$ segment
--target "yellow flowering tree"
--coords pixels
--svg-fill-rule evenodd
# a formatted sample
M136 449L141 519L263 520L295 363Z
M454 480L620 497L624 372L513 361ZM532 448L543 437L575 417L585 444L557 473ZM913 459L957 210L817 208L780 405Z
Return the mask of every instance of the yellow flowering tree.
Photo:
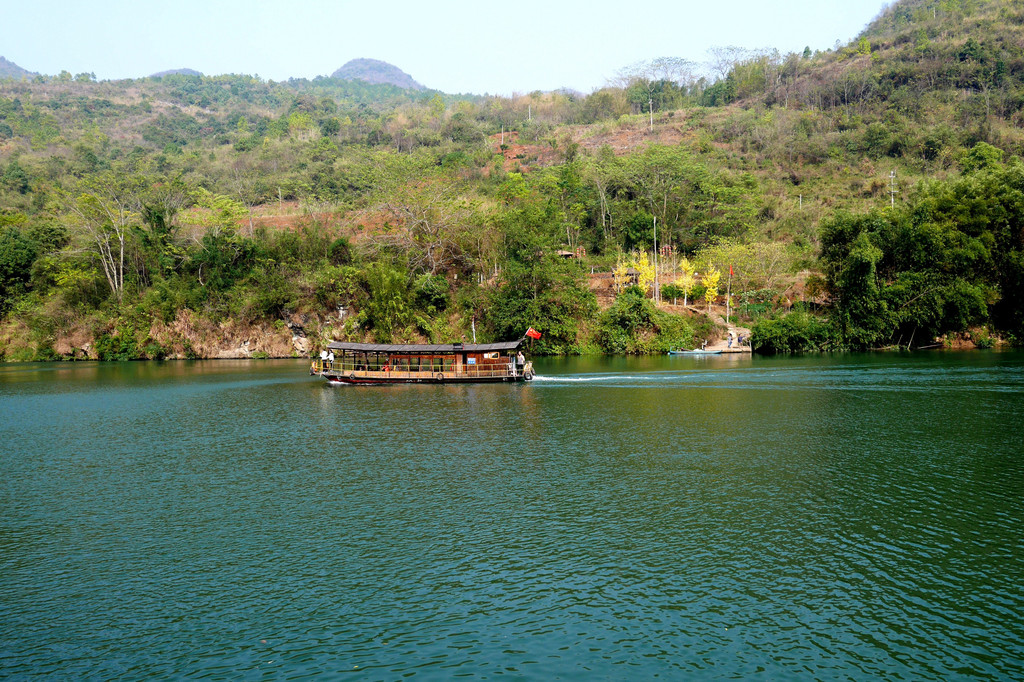
M620 258L616 266L613 271L613 280L616 291L620 291L628 285L629 281L629 261Z
M708 305L708 312L710 313L711 305L718 295L718 288L721 276L721 272L711 265L705 274L702 279L705 289L704 298Z
M694 266L687 258L683 257L680 262L679 266L681 273L675 283L682 291L684 295L684 307L688 305L688 295L692 292L696 282L696 274Z
M645 252L633 251L628 259L620 260L613 272L614 282L617 290L621 291L630 281L630 268L636 273L636 285L646 294L651 287L655 279L653 263Z
M653 263L645 252L636 251L632 253L631 265L637 273L637 284L644 293L646 294L653 284L655 280L655 269Z

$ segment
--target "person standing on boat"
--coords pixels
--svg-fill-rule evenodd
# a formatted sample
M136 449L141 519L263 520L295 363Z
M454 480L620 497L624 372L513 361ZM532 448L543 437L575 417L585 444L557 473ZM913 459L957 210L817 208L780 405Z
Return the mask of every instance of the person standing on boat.
M521 350L517 352L516 363L517 373L521 374L525 365L525 356Z
M329 368L333 366L333 364L335 357L332 349L328 354L327 359L329 364L328 365Z

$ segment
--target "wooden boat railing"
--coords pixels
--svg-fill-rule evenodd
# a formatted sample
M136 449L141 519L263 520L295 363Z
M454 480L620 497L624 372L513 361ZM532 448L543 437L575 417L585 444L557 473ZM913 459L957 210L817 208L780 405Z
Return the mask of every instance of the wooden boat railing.
M363 379L439 381L458 379L477 379L518 378L527 372L532 372L532 363L527 363L523 370L516 367L514 363L490 363L478 365L464 365L457 369L452 364L436 363L428 365L421 365L416 370L372 368L367 367L364 363L357 363L348 358L336 359L334 362L317 358L312 361L311 374L327 377L347 377L353 379Z

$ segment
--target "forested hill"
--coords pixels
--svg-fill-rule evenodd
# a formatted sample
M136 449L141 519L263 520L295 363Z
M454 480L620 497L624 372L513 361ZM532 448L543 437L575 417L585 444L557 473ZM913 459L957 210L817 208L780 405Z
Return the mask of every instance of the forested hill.
M330 338L444 341L476 333L485 339L509 339L531 326L545 331L537 350L548 352L643 352L691 343L712 334L727 301L765 349L926 345L955 336L1024 338L1023 172L1016 158L1024 151L1024 6L1000 0L902 0L846 45L821 53L718 50L713 79L681 59L659 59L633 67L619 83L585 95L562 91L507 97L463 96L327 77L273 82L249 76L168 75L101 83L87 73L0 80L0 353L9 359L86 356L108 358L306 353ZM662 281L660 306L651 282L655 219Z

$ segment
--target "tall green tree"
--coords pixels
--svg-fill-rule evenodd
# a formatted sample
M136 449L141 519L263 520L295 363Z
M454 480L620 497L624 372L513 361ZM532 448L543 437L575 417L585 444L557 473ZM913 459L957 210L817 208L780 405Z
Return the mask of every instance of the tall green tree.
M504 238L505 266L498 285L489 295L483 317L492 337L502 340L520 338L530 326L542 331L543 336L536 346L538 352L559 353L571 352L579 342L579 321L587 319L596 312L596 298L584 285L582 268L574 261L560 258L556 255L556 242L549 222L546 230L544 214L536 205L525 204L510 210L500 218Z

